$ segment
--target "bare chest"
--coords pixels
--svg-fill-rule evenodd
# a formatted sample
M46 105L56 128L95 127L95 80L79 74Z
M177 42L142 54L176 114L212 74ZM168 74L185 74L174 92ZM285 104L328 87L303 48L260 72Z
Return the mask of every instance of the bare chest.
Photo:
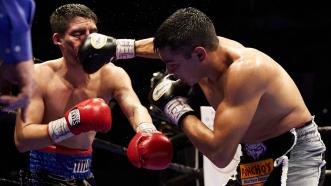
M97 82L90 82L86 84L83 84L79 86L74 86L71 84L62 80L55 80L48 83L44 93L44 103L45 107L44 120L52 120L61 116L69 109L78 103L89 98L99 97L103 97L100 91L100 87Z
M274 97L265 96L260 99L258 105L253 108L252 106L251 110L254 110L250 123L245 135L243 137L243 142L252 143L266 139L282 133L288 130L294 126L289 126L284 119L289 113L288 109L280 109L281 106L275 102ZM224 100L224 89L220 83L220 85L216 85L206 82L199 84L206 98L211 106L216 110L221 105ZM244 117L246 116L239 115L235 117Z
M205 81L199 84L201 88L201 89L210 105L216 110L219 104L223 101L224 97L223 88L220 86L216 86Z

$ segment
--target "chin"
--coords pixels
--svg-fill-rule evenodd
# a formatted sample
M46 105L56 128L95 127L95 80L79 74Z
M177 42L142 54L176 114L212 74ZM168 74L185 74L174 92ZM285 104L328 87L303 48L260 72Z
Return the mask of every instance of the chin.
M179 79L186 84L190 86L194 85L195 83L191 81L189 81L183 78L177 77Z
M183 80L184 83L190 86L192 86L196 83L195 82L191 82Z
M187 85L192 86L196 83L188 82L190 83L186 83Z

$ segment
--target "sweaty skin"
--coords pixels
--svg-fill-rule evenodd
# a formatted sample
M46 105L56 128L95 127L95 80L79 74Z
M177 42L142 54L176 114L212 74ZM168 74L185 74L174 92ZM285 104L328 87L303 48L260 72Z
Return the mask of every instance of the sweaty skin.
M300 127L312 117L305 104L296 85L286 71L277 63L271 58L265 54L253 48L247 48L235 41L221 37L219 37L219 46L214 52L198 46L195 50L205 51L204 58L200 59L193 51L191 58L187 59L181 54L166 47L158 51L161 59L166 65L168 72L173 74L188 84L191 85L198 83L202 89L207 99L216 112L214 123L214 131L210 130L202 123L200 119L193 115L186 116L182 122L182 129L194 145L216 165L219 167L225 167L232 159L239 143L259 143L263 141L280 135L293 128ZM136 46L136 55L148 56L148 52L142 49L149 50L153 44L152 39L149 38L138 44L144 46ZM150 57L154 58L156 55L155 51L150 50Z
M23 152L42 148L52 144L48 134L47 124L51 121L61 118L67 110L85 99L99 97L109 102L114 97L128 119L134 130L141 121L152 123L152 120L146 108L142 106L137 96L132 88L131 81L127 73L121 68L110 63L104 66L94 74L86 74L77 60L77 53L80 43L85 39L87 35L97 30L95 23L91 20L80 17L75 17L70 23L67 31L63 37L56 33L53 36L53 42L60 47L63 57L34 65L36 79L38 80L36 88L27 111L27 117L25 123L18 117L15 130L15 142L19 151ZM90 149L96 133L97 132L91 131L74 136L59 143L59 145L74 149Z
M254 103L247 103L247 108L242 107L242 109L248 109L242 113L250 113L249 109L254 111L251 117L240 115L236 116L245 120L249 117L251 121L247 130L241 141L243 143L254 143L263 141L270 138L275 137L293 128L300 126L311 119L311 115L307 108L297 87L289 75L281 66L268 56L252 48L245 48L237 42L224 38L220 38L220 44L224 50L228 50L230 56L235 56L232 62L224 73L213 81L208 80L208 78L202 79L199 84L209 102L217 112L215 116L218 116L218 110L222 108L222 102L229 101L229 108L227 104L223 109L231 108L240 103L241 99L245 99ZM251 90L254 86L256 90ZM226 92L229 96L224 96ZM230 90L227 92L223 89ZM222 118L216 117L217 120ZM250 92L254 96L249 95ZM247 70L240 70L244 68Z

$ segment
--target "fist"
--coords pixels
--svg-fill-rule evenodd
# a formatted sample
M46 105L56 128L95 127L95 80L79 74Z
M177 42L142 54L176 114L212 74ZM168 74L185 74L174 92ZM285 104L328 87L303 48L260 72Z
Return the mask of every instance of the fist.
M173 156L173 149L172 145L170 141L166 136L161 133L157 131L150 134L146 133L143 133L139 131L133 138L129 144L127 152L128 158L133 165L139 168L144 168L154 170L161 170L167 168L171 161Z
M150 103L163 112L168 119L174 124L180 128L180 121L186 116L190 114L194 114L193 109L189 106L187 97L191 89L191 87L182 82L180 79L176 79L172 74L168 74L163 77L161 77L159 81L151 90L149 94L149 99Z
M48 133L51 141L57 143L63 140L79 134L85 132L91 131L104 132L108 132L111 127L112 118L110 109L103 99L99 98L93 98L81 102L72 108L68 110L62 118L52 121L48 125Z
M112 122L110 108L103 99L99 98L92 98L79 103L71 109L65 113L65 117L69 127L70 131L74 134L78 134L82 132L87 132L92 130L100 132L104 132L104 133L109 131L111 127L111 120Z

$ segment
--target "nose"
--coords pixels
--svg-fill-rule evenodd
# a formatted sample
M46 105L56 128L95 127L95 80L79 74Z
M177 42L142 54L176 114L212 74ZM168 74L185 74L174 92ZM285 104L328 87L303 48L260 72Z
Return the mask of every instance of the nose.
M84 33L84 34L81 35L81 39L84 40L88 37L87 36L93 33L94 33L96 32L88 29L86 29Z
M81 35L80 38L81 41L85 41L87 38L89 34L83 34L85 35Z
M87 39L85 38L92 33L91 31L87 30L86 29L84 36L83 34L83 39Z
M92 33L89 29L87 29L85 34L88 35Z

